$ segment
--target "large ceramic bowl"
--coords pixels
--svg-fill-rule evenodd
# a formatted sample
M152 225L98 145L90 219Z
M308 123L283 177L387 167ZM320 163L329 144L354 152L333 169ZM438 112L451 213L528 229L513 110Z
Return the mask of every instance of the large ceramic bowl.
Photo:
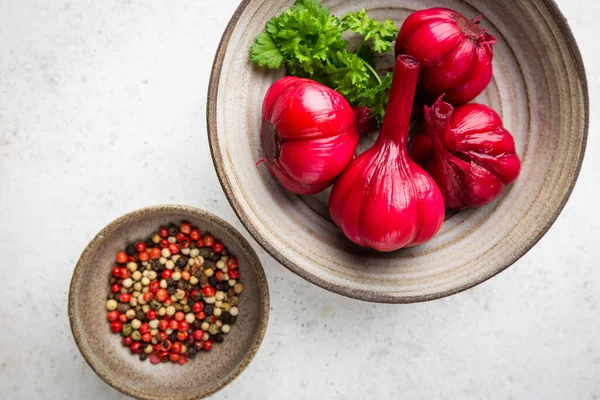
M329 290L348 296L369 301L402 303L429 300L459 292L478 284L506 269L530 249L546 232L562 210L574 186L584 155L588 126L588 96L585 74L580 54L566 21L552 0L324 0L324 4L336 15L364 7L370 15L380 19L390 18L400 25L412 10L438 6L450 7L470 17L483 16L481 24L496 37L493 81L477 100L496 108L515 138L522 165L522 175L498 200L483 208L461 212L448 219L437 236L427 244L387 254L381 254L352 245L328 218L326 203L327 196L299 197L283 190L263 166L254 165L262 157L259 140L260 112L262 99L267 89L284 72L267 72L252 65L249 59L249 49L256 35L263 30L266 22L293 4L293 0L243 0L226 29L216 55L209 88L207 115L210 145L217 173L226 194L239 218L260 244L282 264L305 279Z
M85 359L94 371L111 386L132 397L151 400L190 400L205 397L224 387L242 372L250 362L261 344L266 329L269 311L269 297L267 283L261 263L250 245L235 228L212 214L190 207L174 205L167 205L144 208L122 216L101 230L84 251L75 268L69 291L69 316L71 327L76 343ZM121 345L120 335L111 334L106 319L105 301L109 290L108 279L116 253L132 242L146 238L162 226L188 221L204 232L209 232L219 239L238 260L241 279L244 285L244 290L240 298L240 312L237 322L221 344L215 344L210 352L200 354L183 366L169 363L154 365L147 361L142 362Z

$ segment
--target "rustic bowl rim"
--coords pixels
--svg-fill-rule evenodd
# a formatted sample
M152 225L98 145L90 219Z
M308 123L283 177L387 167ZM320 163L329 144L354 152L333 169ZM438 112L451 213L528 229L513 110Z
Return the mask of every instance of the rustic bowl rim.
M553 216L518 254L507 259L491 274L484 275L476 280L452 289L426 295L399 296L343 286L334 284L303 269L279 252L250 221L243 212L239 202L233 194L231 185L223 167L223 160L220 154L217 130L217 109L216 104L222 67L230 39L239 19L247 7L253 0L242 0L225 29L218 46L214 59L208 87L206 116L209 145L213 162L219 181L232 208L244 226L258 243L273 257L281 264L291 271L313 284L330 291L347 297L365 301L381 303L416 303L434 300L456 294L476 286L501 273L525 255L547 232L554 223L564 208L573 190L579 176L586 150L589 127L589 92L585 69L580 50L566 19L554 0L541 0L547 7L558 26L569 48L579 82L581 83L584 106L584 127L582 141L582 147L572 180Z
M139 399L150 400L162 400L173 397L143 393L122 384L111 377L111 372L106 370L94 361L91 350L82 340L80 331L75 322L75 306L77 294L76 287L80 280L81 274L90 257L105 235L119 229L120 226L130 218L136 216L143 216L156 213L177 211L192 214L197 217L220 225L226 232L234 237L248 255L257 278L262 304L258 333L255 340L250 349L244 356L240 364L221 382L212 388L176 398L178 400L188 400L204 398L213 394L225 387L241 374L251 362L261 345L267 328L270 309L270 302L268 284L262 264L256 253L250 244L237 229L219 217L207 211L188 206L172 204L164 204L145 207L127 213L117 218L104 227L89 243L82 253L75 267L69 287L68 306L68 313L71 331L75 340L76 345L87 363L97 375L109 385L123 394Z

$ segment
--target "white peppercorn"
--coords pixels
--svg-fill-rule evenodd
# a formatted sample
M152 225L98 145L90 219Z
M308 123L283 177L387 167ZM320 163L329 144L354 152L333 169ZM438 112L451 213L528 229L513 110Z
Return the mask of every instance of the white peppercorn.
M231 329L230 325L226 324L223 324L221 328L221 331L226 334L230 332L231 330Z
M175 264L172 260L168 260L165 265L167 269L171 270L175 268Z
M136 318L131 321L131 325L134 330L138 330L141 326L142 325L141 321Z
M133 280L131 278L127 278L122 281L122 286L126 288L128 288L132 287L133 283Z
M127 318L131 320L131 319L135 318L136 312L135 314L135 310L132 309L128 309L125 314Z
M146 276L144 277L143 277L141 281L142 285L147 286L150 284L150 279Z
M135 281L139 281L141 279L142 275L140 271L136 271L132 273L132 279Z
M216 300L223 300L225 296L224 292L222 291L216 291L216 292L215 296Z
M166 258L169 258L171 255L171 253L168 248L163 248L161 251L161 255Z
M128 264L127 262L127 269L133 273L133 272L137 271L138 268L137 263L133 262L129 262Z
M195 320L196 319L194 314L192 313L187 313L185 316L185 320L190 324L194 322Z
M175 307L171 305L166 308L166 314L169 316L173 316L176 312L176 311Z
M204 321L201 325L201 329L205 331L207 331L209 329L210 325L208 322Z
M238 307L232 307L229 311L229 313L233 316L237 316L239 314L239 310Z
M216 300L214 296L209 296L211 297L205 297L204 300L207 304L214 304Z
M190 257L195 258L193 257L197 257L200 253L199 249L195 248L196 249L191 249L190 253Z
M159 258L159 262L161 265L165 265L167 261L167 258L163 257L161 257Z
M111 299L107 301L106 306L107 310L110 311L116 310L116 309L118 305L117 301L113 299Z

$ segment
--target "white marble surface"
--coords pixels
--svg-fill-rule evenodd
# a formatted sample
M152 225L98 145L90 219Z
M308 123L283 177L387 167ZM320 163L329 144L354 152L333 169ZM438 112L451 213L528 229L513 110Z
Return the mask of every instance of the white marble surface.
M211 210L245 232L229 206L218 183L209 154L205 122L205 100L212 59L221 34L238 1L232 0L60 0L0 0L0 281L2 328L0 332L0 385L3 399L120 399L125 398L100 380L85 363L72 340L67 317L67 292L72 269L82 249L101 227L124 212L155 203L184 203ZM243 374L214 399L361 399L380 398L427 399L593 399L600 398L600 214L597 210L600 140L596 134L600 124L597 109L600 92L599 3L593 0L558 1L580 44L588 72L592 107L587 155L575 192L558 221L538 245L509 270L470 291L435 302L404 306L374 305L346 299L312 286L283 268L252 242L265 266L271 289L272 309L268 332L256 359Z

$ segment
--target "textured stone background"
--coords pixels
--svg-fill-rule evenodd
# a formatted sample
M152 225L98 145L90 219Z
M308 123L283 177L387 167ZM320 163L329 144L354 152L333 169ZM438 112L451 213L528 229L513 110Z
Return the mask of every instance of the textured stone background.
M101 381L89 368L75 347L67 321L67 292L72 269L82 249L100 228L121 214L154 203L183 203L211 210L245 232L226 201L213 170L206 137L205 100L212 61L220 36L238 3L233 0L77 0L0 0L0 282L2 326L0 333L0 385L5 399L120 399L124 397ZM596 134L600 124L596 108L600 93L599 2L559 0L559 5L569 20L580 45L588 71L592 109L588 149L580 179L564 212L544 239L518 263L494 279L462 294L430 303L402 306L373 305L343 298L313 286L282 268L252 241L265 266L271 288L272 314L263 346L248 369L214 399L372 399L597 399L600 395L600 268L600 216L597 210L600 140Z

